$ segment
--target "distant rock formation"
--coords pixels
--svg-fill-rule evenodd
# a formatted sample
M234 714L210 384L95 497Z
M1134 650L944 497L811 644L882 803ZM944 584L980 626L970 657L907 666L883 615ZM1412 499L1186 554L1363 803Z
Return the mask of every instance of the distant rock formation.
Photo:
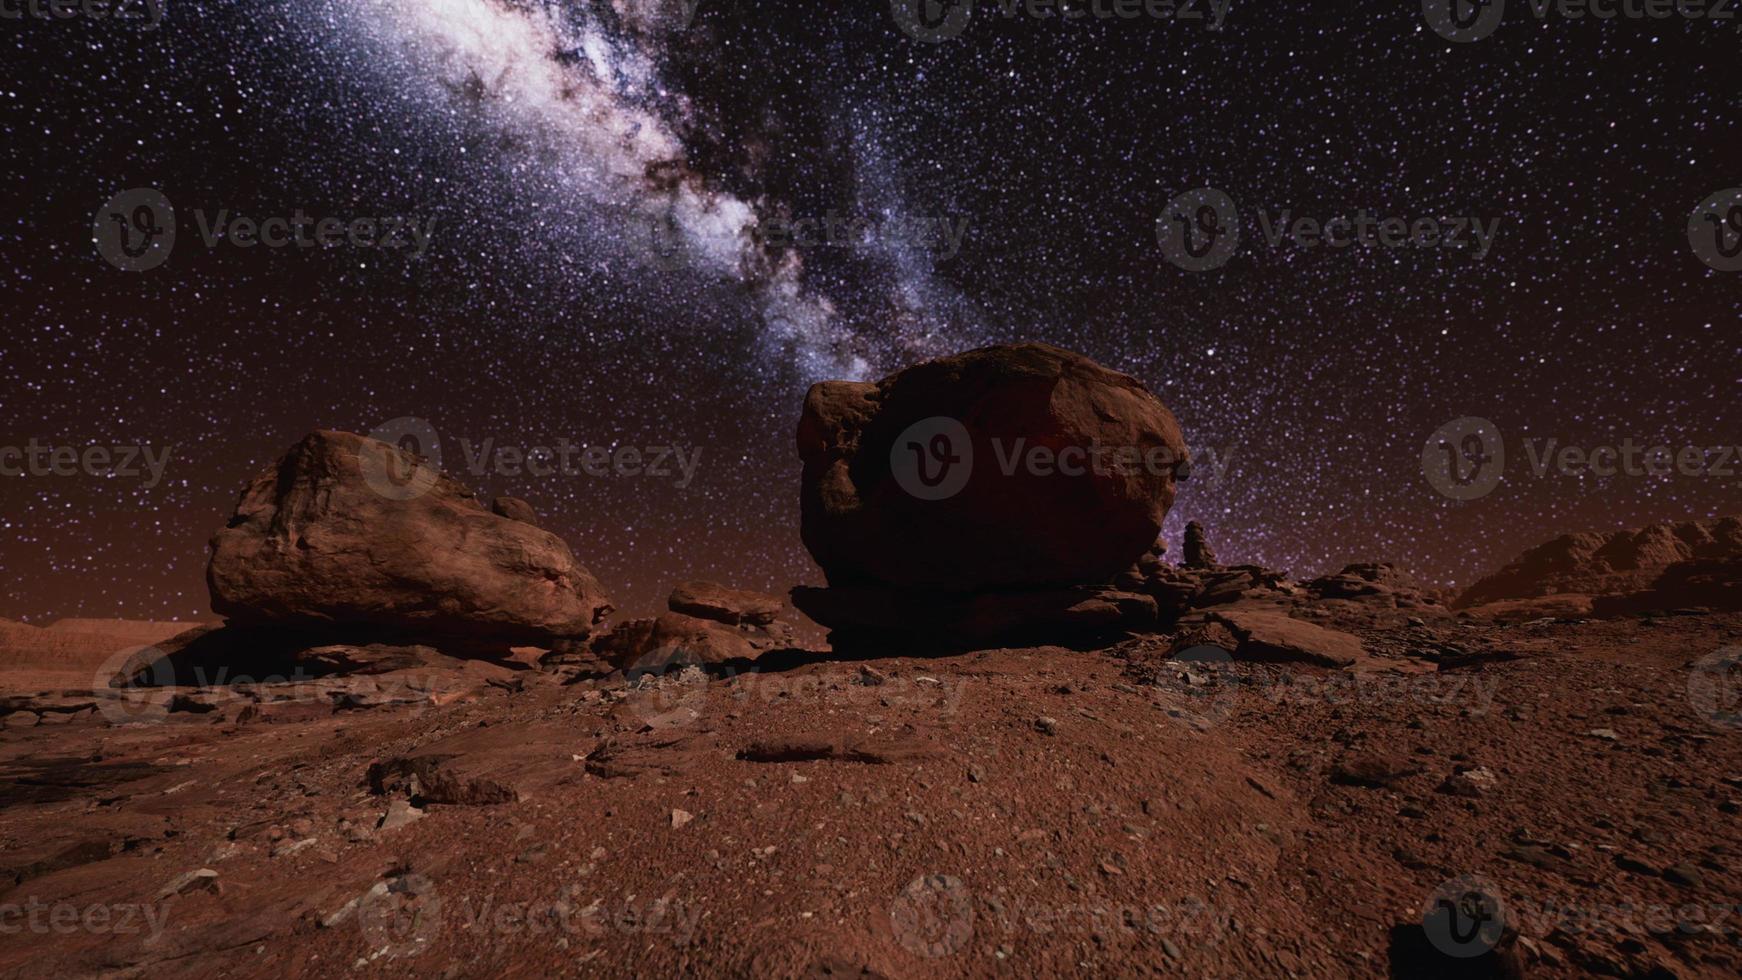
M363 436L321 430L310 435L246 487L231 521L213 537L208 575L213 611L240 625L280 624L302 628L397 630L416 635L479 635L506 645L587 636L612 608L601 588L561 539L520 519L505 518L484 508L468 488L400 449Z
M1733 516L1708 521L1668 522L1608 533L1587 532L1562 536L1527 551L1515 561L1471 586L1454 602L1454 608L1467 608L1495 602L1566 594L1593 596L1636 596L1631 609L1642 603L1671 603L1664 609L1682 605L1712 605L1708 602L1679 601L1671 594L1679 583L1723 597L1723 565L1677 568L1689 562L1742 562L1742 518ZM1654 600L1636 594L1658 592Z

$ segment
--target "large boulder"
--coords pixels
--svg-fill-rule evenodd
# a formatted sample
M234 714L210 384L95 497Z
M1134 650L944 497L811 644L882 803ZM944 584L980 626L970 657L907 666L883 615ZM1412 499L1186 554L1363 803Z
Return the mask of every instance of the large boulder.
M321 430L306 437L274 466L257 476L245 489L232 519L213 539L208 579L214 611L236 623L399 630L419 634L480 636L495 641L534 644L553 638L586 637L612 608L599 585L560 538L527 523L492 513L477 501L471 491L419 458L383 442L348 433Z
M1174 416L1140 382L1068 351L1040 343L985 348L915 366L875 383L825 382L811 387L796 436L803 464L802 539L833 586L881 585L904 589L962 592L1107 582L1150 548L1175 497L1175 472L1188 462L1184 440Z
M1566 594L1595 596L1628 594L1651 589L1672 565L1690 561L1742 559L1742 518L1732 516L1713 520L1654 524L1641 529L1607 533L1587 532L1562 536L1530 550L1499 571L1475 583L1456 600L1455 607L1465 608L1502 601Z

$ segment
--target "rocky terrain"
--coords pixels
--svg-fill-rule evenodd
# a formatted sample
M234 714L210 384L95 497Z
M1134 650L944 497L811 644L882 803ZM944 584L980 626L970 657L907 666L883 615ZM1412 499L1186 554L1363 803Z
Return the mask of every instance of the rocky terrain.
M1172 973L1207 976L1733 976L1742 970L1742 856L1734 837L1742 784L1736 519L1567 539L1535 550L1461 596L1423 585L1382 561L1303 582L1260 566L1222 565L1202 526L1189 526L1176 565L1157 535L1185 457L1172 415L1136 383L1053 347L977 351L867 385L818 386L798 430L805 534L830 584L773 597L705 581L675 583L663 612L615 618L604 588L520 500L484 503L410 453L347 433L315 432L252 482L214 543L209 578L219 624L0 625L0 976L943 976ZM1089 443L1159 450L1160 468L1102 473L1070 487L977 464L953 496L917 497L905 483L953 458L993 459L1007 438L1064 450Z

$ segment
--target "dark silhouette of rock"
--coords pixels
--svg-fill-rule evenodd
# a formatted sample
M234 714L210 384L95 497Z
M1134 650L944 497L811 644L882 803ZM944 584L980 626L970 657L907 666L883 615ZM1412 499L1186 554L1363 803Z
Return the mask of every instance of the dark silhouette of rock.
M1592 615L1603 618L1688 609L1705 609L1717 611L1742 611L1742 558L1728 559L1696 559L1672 564L1646 589L1619 595L1595 597L1592 602Z
M1173 414L1139 382L1068 351L1040 344L989 347L911 367L875 383L825 382L811 387L796 439L803 464L802 538L833 586L886 586L960 593L1108 582L1149 549L1173 500L1175 471L1188 457Z
M311 434L245 488L233 518L213 539L208 578L214 611L238 624L280 624L324 628L395 629L417 634L486 636L496 641L531 643L587 635L612 608L597 582L556 535L485 510L468 489L418 458L379 441L348 433L322 431Z
M1454 602L1454 608L1466 608L1503 600L1526 599L1558 594L1621 595L1648 590L1672 565L1693 560L1742 559L1742 518L1731 516L1713 520L1653 524L1641 529L1605 533L1587 532L1559 537L1525 552L1520 558L1471 586Z
M1208 542L1202 525L1195 521L1187 523L1184 537L1183 554L1185 567L1195 569L1209 569L1217 566L1217 556Z
M1155 629L1159 621L1155 600L1150 596L1091 586L1042 590L996 590L965 596L942 593L905 592L873 586L819 589L801 587L792 591L793 603L816 622L849 636L916 635L940 645L1065 642Z

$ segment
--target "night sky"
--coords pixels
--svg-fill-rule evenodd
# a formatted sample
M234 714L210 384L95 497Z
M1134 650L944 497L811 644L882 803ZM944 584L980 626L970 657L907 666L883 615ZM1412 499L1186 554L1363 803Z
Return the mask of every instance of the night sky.
M1183 485L1166 534L1202 520L1220 556L1314 575L1356 560L1390 559L1434 582L1462 583L1561 532L1742 512L1742 458L1724 475L1604 478L1532 471L1524 444L1717 446L1742 442L1742 273L1712 269L1690 244L1689 217L1712 194L1742 185L1742 21L1542 19L1516 0L1490 38L1453 44L1428 27L1420 3L1235 0L1220 32L1173 18L1006 18L985 2L960 37L926 44L906 35L884 1L702 0L687 24L680 3L501 0L166 0L164 22L0 19L0 165L9 205L0 214L0 447L148 445L169 453L162 477L29 472L0 479L0 616L42 623L64 616L205 617L204 548L246 480L314 427L368 432L396 418L423 418L440 435L444 466L481 491L526 497L628 611L645 610L686 577L774 590L821 580L798 540L798 465L792 435L807 384L832 377L873 378L928 357L994 342L1043 340L1083 352L1146 383L1179 415L1191 445L1228 463ZM1271 246L1263 227L1283 211L1321 221L1340 216L1499 220L1491 249ZM531 447L570 444L702 451L692 483L681 477L467 473L462 444ZM227 218L407 218L430 233L426 248L207 246L200 231L222 211ZM1466 415L1493 420L1510 455L1502 484L1479 500L1452 501L1423 478L1423 443L1442 425ZM1156 226L1176 195L1209 185L1239 204L1242 244L1225 267L1193 273L1168 262ZM92 239L113 194L154 187L173 205L178 234L168 261L144 273L116 269ZM856 239L794 241L784 221L863 218Z

